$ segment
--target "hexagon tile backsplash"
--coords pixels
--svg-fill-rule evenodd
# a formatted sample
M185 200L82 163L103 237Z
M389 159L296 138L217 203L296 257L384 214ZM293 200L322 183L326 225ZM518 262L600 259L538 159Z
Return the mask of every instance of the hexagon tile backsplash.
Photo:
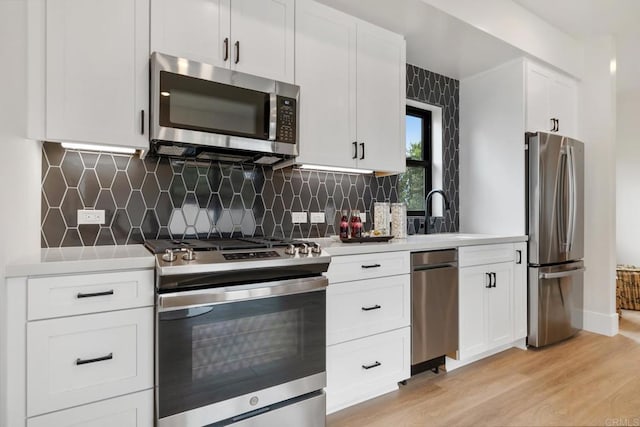
M152 157L142 160L134 156L63 149L59 144L46 142L42 147L42 247L84 246L139 243L147 239L163 237L182 238L188 236L211 237L231 234L281 236L292 238L308 238L337 234L335 226L343 209L358 209L370 215L374 201L397 201L397 177L376 177L292 169L275 171L258 166L189 161ZM77 209L105 209L106 223L102 225L77 225ZM327 224L291 224L291 211L325 212Z
M376 177L291 169L274 171L267 167L149 158L142 160L135 156L72 150L65 150L57 143L44 143L42 153L42 247L84 246L139 243L147 239L162 237L181 238L188 236L212 237L234 233L301 238L321 237L337 233L336 224L343 209L358 209L365 212L370 220L374 201L397 201L397 176ZM439 232L458 231L458 214L459 81L407 64L407 97L443 107L443 140L444 190L452 204L445 217L436 219L435 229ZM106 223L102 225L77 225L77 209L105 209ZM291 224L291 211L325 212L326 224ZM372 225L369 220L365 225L367 229Z

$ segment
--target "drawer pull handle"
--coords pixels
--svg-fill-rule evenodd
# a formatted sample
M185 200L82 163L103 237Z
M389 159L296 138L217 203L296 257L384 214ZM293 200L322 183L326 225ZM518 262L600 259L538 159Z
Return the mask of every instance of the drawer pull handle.
M111 290L107 291L91 293L78 293L77 296L78 299L82 298L86 298L104 296L112 295L114 294L114 290Z
M362 365L362 368L366 370L371 369L376 367L381 366L381 363L377 361L376 362L370 365Z
M361 309L364 311L369 311L383 308L380 305L376 304L376 305L368 307L362 307Z
M379 264L372 264L370 265L362 265L360 266L364 269L374 268L378 268L382 266Z
M109 353L108 355L92 359L83 359L77 358L75 363L77 364L75 365L81 365L98 362L109 360L113 359L113 353Z

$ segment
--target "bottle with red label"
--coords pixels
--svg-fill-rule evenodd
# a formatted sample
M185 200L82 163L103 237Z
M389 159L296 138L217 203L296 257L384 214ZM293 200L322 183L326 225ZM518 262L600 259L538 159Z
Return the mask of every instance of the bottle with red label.
M362 237L362 224L360 216L360 211L358 210L353 210L351 216L351 220L350 224L351 228L351 237L354 238L358 238Z
M340 238L345 238L345 239L349 237L349 221L347 209L342 211L342 216L340 221L339 234Z

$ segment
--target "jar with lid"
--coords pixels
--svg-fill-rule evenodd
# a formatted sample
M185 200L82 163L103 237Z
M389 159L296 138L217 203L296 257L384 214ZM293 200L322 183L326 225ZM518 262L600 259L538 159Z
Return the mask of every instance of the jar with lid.
M374 231L379 231L381 235L386 235L390 234L390 202L374 202Z
M351 228L351 237L354 238L358 238L362 237L362 224L360 216L360 211L358 210L353 210L351 214L350 226Z
M342 238L348 238L349 236L349 222L348 211L346 210L342 210L342 215L340 220L339 231L339 237Z
M392 235L396 238L407 238L407 209L405 203L391 203L391 231Z

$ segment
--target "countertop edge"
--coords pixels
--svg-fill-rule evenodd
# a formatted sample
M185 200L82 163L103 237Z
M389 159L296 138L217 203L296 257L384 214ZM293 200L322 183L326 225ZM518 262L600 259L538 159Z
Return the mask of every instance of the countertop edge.
M410 236L406 239L394 239L389 242L381 243L351 243L345 244L329 238L318 239L321 245L324 243L323 248L332 256L368 254L385 252L404 251L422 251L455 248L466 246L488 245L493 244L526 242L529 236L523 235L493 236L487 235L479 235L470 237L446 239L439 238L430 242L428 236Z
M115 246L55 248L43 248L36 254L11 262L6 267L5 278L46 276L51 275L76 274L123 271L138 269L151 269L155 267L155 257L142 245L123 245L119 246Z

